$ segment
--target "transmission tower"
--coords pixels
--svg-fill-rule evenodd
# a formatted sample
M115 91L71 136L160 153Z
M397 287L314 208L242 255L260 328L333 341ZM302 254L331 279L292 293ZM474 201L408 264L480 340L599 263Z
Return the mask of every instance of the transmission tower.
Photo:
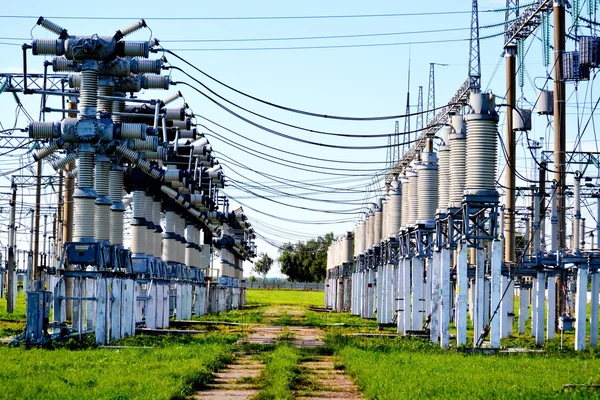
M410 57L409 59L408 77L407 90L406 108L405 115L406 113L404 130L405 136L405 149L410 149L411 136L410 132L411 128L410 119L410 66Z
M442 66L446 66L449 64L435 63L430 63L429 81L428 92L427 122L429 123L435 116L436 103L435 100L435 65Z
M423 86L419 86L418 89L417 107L416 126L417 135L421 135L420 134L423 128Z
M478 92L480 89L480 79L481 75L480 58L479 28L478 11L478 0L472 0L472 7L471 29L470 38L469 63L469 81L471 92Z
M386 165L389 170L391 170L394 168L400 157L400 134L399 121L395 121L395 134L388 137L388 144Z

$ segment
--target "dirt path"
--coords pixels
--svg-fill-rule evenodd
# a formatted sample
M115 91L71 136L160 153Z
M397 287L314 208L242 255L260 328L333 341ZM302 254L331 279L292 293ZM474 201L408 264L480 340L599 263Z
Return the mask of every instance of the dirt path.
M234 362L222 370L214 374L215 378L213 383L204 390L196 394L193 398L198 399L215 399L236 400L249 399L259 394L253 380L259 376L264 365L260 360L253 359L252 355L242 354L234 359Z
M301 362L300 366L308 378L294 393L295 398L316 400L325 399L362 399L357 387L342 371L334 368L333 356L312 356L310 360ZM257 395L259 391L256 387L255 378L259 377L264 366L261 361L256 360L250 354L241 353L226 368L215 374L215 381L205 390L197 393L193 398L198 399L250 399ZM273 345L284 332L289 332L292 345L299 348L317 348L325 345L322 339L324 332L319 329L309 327L295 326L284 327L278 326L253 325L248 328L248 335L241 339L239 343Z

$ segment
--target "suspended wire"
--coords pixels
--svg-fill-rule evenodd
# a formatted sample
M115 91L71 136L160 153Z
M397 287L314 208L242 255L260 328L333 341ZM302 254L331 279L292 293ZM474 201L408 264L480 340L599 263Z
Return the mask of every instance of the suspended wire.
M178 70L222 100L244 111L269 121L289 127L305 131L329 136L333 136L349 138L356 138L367 139L383 137L392 137L398 135L397 133L369 134L354 134L331 132L316 130L302 127L274 119L248 109L237 104L218 94L200 81L180 68L171 65L170 69ZM171 81L172 85L182 84L189 87L212 100L209 96L203 93L197 88L187 82L177 81ZM422 131L423 129L401 133L403 135ZM433 111L445 108L445 106L434 109ZM420 112L421 115L426 112Z
M172 51L172 50L162 49L167 53L172 55L189 66L208 78L225 87L243 96L267 105L280 109L309 116L330 119L334 119L352 121L376 121L394 119L398 119L417 115L422 113L415 113L400 115L377 117L357 117L337 116L315 113L297 109L280 105L266 101L248 94L232 87L206 73L187 60Z

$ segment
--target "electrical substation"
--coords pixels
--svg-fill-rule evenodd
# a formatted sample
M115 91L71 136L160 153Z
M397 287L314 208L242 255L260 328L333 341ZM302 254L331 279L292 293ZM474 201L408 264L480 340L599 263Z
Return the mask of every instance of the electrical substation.
M582 215L582 207L589 198L598 199L598 186L592 183L598 176L598 153L566 148L566 87L589 80L599 65L600 50L595 32L595 2L591 2L588 18L582 14L579 2L573 2L570 12L575 22L567 35L565 19L567 2L539 0L521 7L518 1L506 1L504 56L506 67L506 86L489 91L481 91L481 77L478 8L477 0L472 2L471 33L466 80L443 108L435 110L434 63L430 67L428 120L412 147L387 152L393 170L387 175L384 195L367 209L353 231L342 235L329 249L326 297L326 307L336 311L348 311L363 318L376 318L380 326L395 325L399 334L425 336L443 348L467 346L467 327L470 320L473 327L473 347L500 348L501 339L515 333L526 334L526 321L532 321L528 331L539 345L565 331L575 329L575 350L598 345L600 234L600 209L586 208L597 225L590 229ZM523 106L517 103L517 80L522 88L524 43L539 30L544 48L544 63L551 71L534 104ZM543 118L553 130L553 151L539 151L540 143L530 139L528 159L535 161L536 179L527 179L517 170L516 134L530 132L535 118ZM498 157L506 157L505 182L498 182ZM583 34L577 18L590 22L590 33ZM506 132L499 132L498 123L503 112ZM573 41L575 50L567 51L566 38ZM591 305L590 319L585 318L588 301ZM513 321L518 317L518 332L513 332ZM517 231L522 233L517 254ZM516 297L519 301L517 314L513 313ZM419 95L418 110L422 110L422 99ZM456 333L451 336L451 323Z
M43 120L29 122L27 137L6 136L3 148L21 141L32 144L37 170L37 176L13 175L6 265L0 272L9 284L5 295L10 313L15 307L18 270L26 293L26 331L15 339L15 344L40 345L55 339L93 333L96 343L101 344L135 334L136 329L166 329L171 319L188 320L195 316L240 308L245 302L242 262L255 256L254 232L242 209L230 209L228 198L219 192L226 184L222 169L207 138L191 125L190 110L179 91L173 90L169 76L160 73L167 69L165 57L153 57L159 40L127 41L126 36L147 27L144 19L129 25L110 36L74 35L50 20L40 17L36 24L48 30L54 39L36 39L23 46L23 74L2 74L3 91L40 96ZM28 252L15 247L17 197L20 185L26 182L36 186L36 207L31 210L31 244ZM40 192L49 182L57 186L59 195L55 207L45 211L40 205ZM43 63L44 74L29 74L26 69L39 56L52 57ZM48 240L47 219L53 217L52 241ZM43 249L40 248L40 218L44 218ZM53 167L54 175L42 175L44 164ZM139 98L137 93L150 88L151 98ZM124 230L129 232L129 247L124 242ZM60 108L50 108L57 97ZM62 119L50 120L50 116L61 115Z
M406 107L404 133L396 122L394 135L388 135L387 156L383 189L362 207L353 230L341 233L328 249L324 300L327 310L376 320L379 327L393 327L399 335L424 337L443 348L500 348L502 338L529 332L539 346L567 331L575 330L575 350L598 346L600 287L600 152L566 148L568 89L595 78L600 66L600 40L596 33L597 2L590 2L585 16L578 1L570 8L565 0L506 1L502 49L480 48L479 1L472 0L465 80L442 107L435 102L435 68L446 64L430 63L426 110L423 106L423 86L419 87L416 114ZM142 332L169 329L171 321L187 321L205 314L240 309L246 302L243 263L257 257L255 228L236 199L223 194L229 182L212 146L185 97L185 89L194 89L231 115L273 134L285 135L244 118L187 82L174 81L171 72L179 70L221 99L231 103L170 62L175 61L195 67L154 38L133 42L126 38L149 27L143 18L107 36L83 32L74 34L46 17L38 18L34 33L44 29L45 36L22 45L22 72L0 72L0 93L12 94L23 112L19 96L39 99L41 113L25 127L2 130L0 149L29 149L35 174L27 174L24 167L1 173L10 183L10 192L0 194L8 203L7 240L0 267L0 295L13 313L20 281L26 296L26 328L13 344L41 345L71 337L92 335L98 345ZM517 89L523 88L525 45L535 39L541 42L547 72L533 102L517 100ZM482 88L481 51L502 51L506 69L505 87ZM553 150L529 136L537 122L551 131ZM330 116L275 105L281 109L314 117L345 120L386 120L392 117L354 118ZM56 189L56 202L43 206L40 199L45 187ZM534 165L534 178L519 171L518 158ZM34 203L27 207L23 201L23 187L34 188ZM29 248L17 245L17 233L27 235ZM517 157L517 135L528 149ZM274 105L226 86L240 94L268 105ZM29 73L35 63L44 73ZM351 146L328 145L340 149L359 149ZM411 117L416 118L416 130L411 131ZM575 22L567 28L566 14ZM277 122L238 106L244 111ZM296 138L309 144L323 144Z

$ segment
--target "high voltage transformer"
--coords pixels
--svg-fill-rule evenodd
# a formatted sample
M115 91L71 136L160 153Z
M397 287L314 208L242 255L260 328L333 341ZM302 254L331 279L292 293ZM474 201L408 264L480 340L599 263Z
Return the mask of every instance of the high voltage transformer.
M27 331L16 339L19 343L40 344L52 338L94 332L97 344L135 334L137 327L168 328L170 318L184 320L206 313L238 308L245 303L242 262L255 256L254 232L241 208L230 210L229 200L218 192L226 185L223 173L208 141L191 123L187 105L172 108L166 107L182 97L180 92L147 100L125 96L145 89L168 90L171 84L169 77L160 75L166 60L148 58L158 41L126 41L125 37L147 26L143 20L130 25L110 36L76 36L47 19L41 18L36 23L57 35L58 39L35 39L31 45L24 45L24 57L30 48L34 55L54 56L48 65L68 83L69 90L38 90L27 87L29 77L25 69L22 82L24 94L42 94L44 105L46 97L57 95L67 99L67 109L53 111L67 113L67 117L55 122L35 121L28 126L28 135L40 145L33 156L38 163L46 162L66 176L67 195L64 202L66 235L57 266L45 270L34 264L32 290L27 293ZM132 207L130 248L125 248L124 237L126 204ZM221 256L213 267L211 259L217 250ZM212 268L218 270L218 275L209 273ZM53 321L48 319L53 308Z

